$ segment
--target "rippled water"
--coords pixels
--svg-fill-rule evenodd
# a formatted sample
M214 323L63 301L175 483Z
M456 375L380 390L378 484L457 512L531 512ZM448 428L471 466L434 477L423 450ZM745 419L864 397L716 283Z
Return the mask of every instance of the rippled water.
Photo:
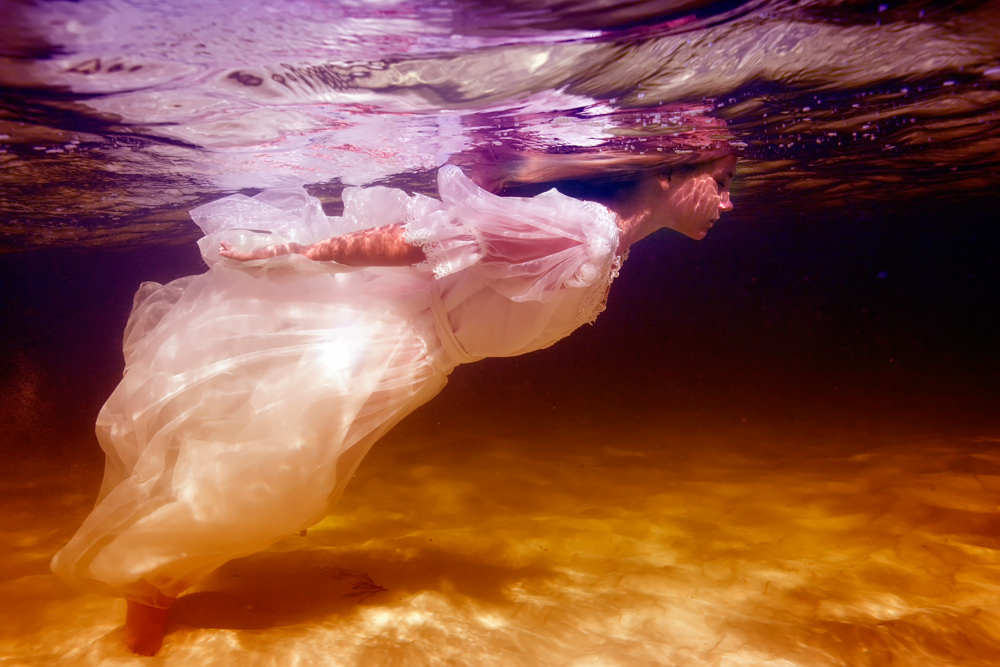
M676 132L676 118L656 111L694 104L728 123L735 144L746 147L735 199L750 218L778 207L817 211L924 199L938 203L974 198L994 212L1000 165L1000 3L777 1L726 2L670 1L665 2L425 0L333 3L315 0L217 1L89 0L85 2L6 0L2 39L0 129L1 244L8 250L57 245L84 246L176 242L194 234L185 211L224 192L302 183L334 208L342 185L379 182L432 190L432 172L451 157L487 146L515 149L524 144L568 153L614 134Z

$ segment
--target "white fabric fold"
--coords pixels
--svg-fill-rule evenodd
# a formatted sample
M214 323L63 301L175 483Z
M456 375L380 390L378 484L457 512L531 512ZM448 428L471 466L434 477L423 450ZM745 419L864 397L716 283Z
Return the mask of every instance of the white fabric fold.
M440 201L387 188L347 189L343 217L325 217L319 202L299 187L228 197L191 211L206 235L198 242L210 270L166 284L144 283L137 293L124 337L125 374L98 417L97 434L108 459L98 504L70 542L53 560L53 570L69 582L160 607L227 560L249 554L320 520L329 511L370 446L393 425L440 390L453 366L487 356L518 354L550 345L596 315L611 278L619 234L608 209L550 192L531 199L499 198L478 188L456 168L446 167L439 173ZM245 251L271 243L311 243L331 236L389 224L404 224L408 239L424 248L428 261L413 268L355 268L288 255L243 264L220 258L217 249L222 239Z

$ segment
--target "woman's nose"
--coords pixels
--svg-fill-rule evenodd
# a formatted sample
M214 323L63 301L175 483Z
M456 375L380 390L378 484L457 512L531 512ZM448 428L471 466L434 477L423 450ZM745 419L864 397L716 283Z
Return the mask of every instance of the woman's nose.
M728 190L727 190L720 193L719 206L719 211L729 211L733 209Z

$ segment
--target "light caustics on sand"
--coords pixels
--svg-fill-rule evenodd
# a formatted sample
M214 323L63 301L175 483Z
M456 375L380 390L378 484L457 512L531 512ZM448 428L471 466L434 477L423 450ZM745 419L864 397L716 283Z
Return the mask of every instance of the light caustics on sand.
M835 441L737 430L691 435L652 425L620 429L563 430L556 443L543 434L514 440L439 426L431 443L427 426L407 423L372 452L334 514L303 537L292 536L266 552L230 563L179 600L162 658L170 664L207 664L239 655L241 665L319 664L335 656L341 665L774 665L804 667L838 665L990 665L1000 642L1000 609L995 605L1000 559L995 528L1000 469L996 441L844 433ZM4 481L4 491L30 500L4 516L1 652L17 664L76 665L143 664L120 647L121 602L68 590L46 571L47 558L75 525L80 507L67 471L50 465ZM75 486L95 484L100 471L91 469Z

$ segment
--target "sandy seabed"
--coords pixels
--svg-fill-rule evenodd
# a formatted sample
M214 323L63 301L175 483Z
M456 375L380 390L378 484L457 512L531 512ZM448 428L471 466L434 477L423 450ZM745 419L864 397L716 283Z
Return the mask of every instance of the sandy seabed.
M133 657L121 645L124 602L70 589L49 573L48 561L86 515L100 481L101 463L84 441L80 459L37 455L6 466L0 476L0 664L5 665L498 665L939 666L996 665L1000 649L1000 442L996 434L940 437L902 427L870 429L752 427L722 423L679 427L669 416L589 426L554 418L503 430L467 422L448 426L418 413L373 449L333 515L303 536L290 536L266 552L230 563L178 600L161 655L151 659Z

